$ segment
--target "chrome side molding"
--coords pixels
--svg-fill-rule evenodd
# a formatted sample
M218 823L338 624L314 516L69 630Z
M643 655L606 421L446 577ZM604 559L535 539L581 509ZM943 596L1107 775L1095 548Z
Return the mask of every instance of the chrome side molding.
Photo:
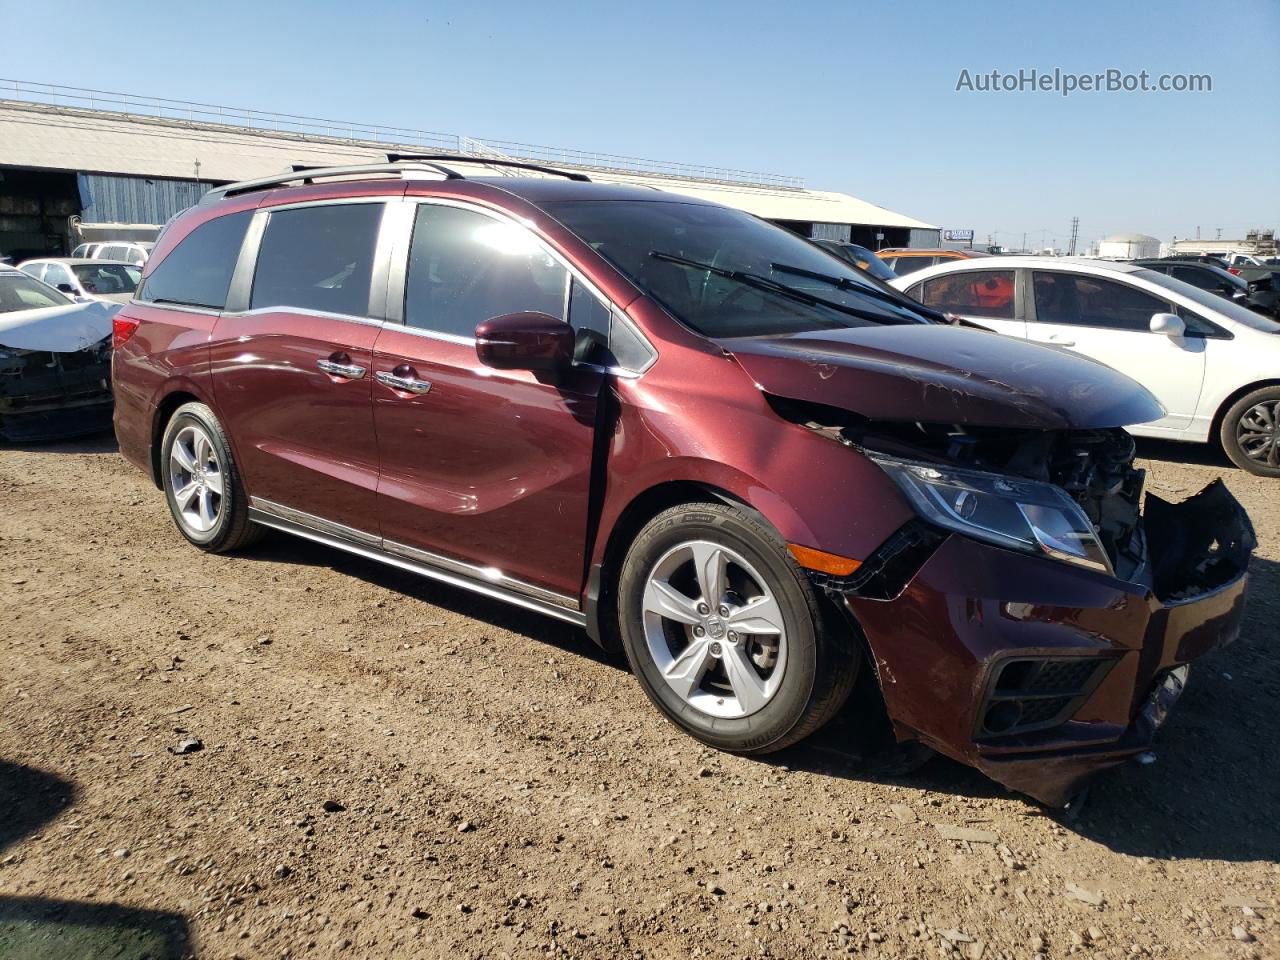
M496 568L479 566L399 543L262 498L250 497L249 516L254 522L486 596L581 626L586 622L577 599L509 577Z

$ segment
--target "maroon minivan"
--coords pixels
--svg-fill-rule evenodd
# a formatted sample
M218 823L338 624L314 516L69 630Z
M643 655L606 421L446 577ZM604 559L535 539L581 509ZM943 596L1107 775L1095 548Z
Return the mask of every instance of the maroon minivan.
M1115 371L1070 354L954 325L801 238L740 211L655 190L591 183L582 175L500 161L519 175L466 178L434 157L393 158L387 164L310 170L218 188L163 230L135 299L114 318L115 427L122 452L162 487L179 531L198 548L228 552L272 527L583 626L599 644L621 648L649 697L671 720L706 744L746 754L778 750L814 731L844 705L860 671L870 671L897 740L922 742L1048 804L1066 802L1087 776L1144 750L1185 682L1190 662L1238 633L1253 535L1247 516L1220 483L1176 506L1146 495L1126 426L1162 415L1146 390Z

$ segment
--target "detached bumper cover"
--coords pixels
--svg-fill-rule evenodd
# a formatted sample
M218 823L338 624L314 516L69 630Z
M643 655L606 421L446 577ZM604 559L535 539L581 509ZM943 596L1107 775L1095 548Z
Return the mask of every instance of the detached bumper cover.
M872 599L827 582L822 585L858 621L868 640L890 716L900 737L917 739L1011 787L1053 806L1066 802L1088 778L1145 750L1181 692L1185 665L1238 637L1243 613L1249 557L1256 543L1247 515L1221 483L1175 506L1149 496L1145 516L1154 564L1145 583L1128 583L1107 575L953 536L946 538L892 599ZM1050 727L992 735L982 721L1004 664L1039 658L1060 662L1082 657L1108 661L1097 682L1072 702L1069 718Z

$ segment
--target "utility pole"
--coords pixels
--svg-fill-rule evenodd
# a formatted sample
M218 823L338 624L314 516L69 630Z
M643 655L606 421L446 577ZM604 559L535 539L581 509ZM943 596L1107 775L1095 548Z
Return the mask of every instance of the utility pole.
M1221 226L1216 229L1216 235L1215 239L1220 240L1221 238L1222 230Z
M1077 247L1079 220L1079 216L1072 217L1072 226L1068 252L1068 256L1075 256Z

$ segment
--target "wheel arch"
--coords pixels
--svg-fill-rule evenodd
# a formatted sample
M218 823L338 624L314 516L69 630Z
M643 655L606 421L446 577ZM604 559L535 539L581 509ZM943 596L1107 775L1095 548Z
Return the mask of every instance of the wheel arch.
M179 386L164 395L155 405L150 432L150 464L152 481L158 489L162 489L161 472L161 442L165 430L175 411L186 403L195 402L207 403L205 399L184 386Z
M1223 422L1227 413L1233 405L1243 397L1256 390L1271 387L1280 387L1280 378L1265 378L1247 384L1236 389L1226 396L1220 403L1215 411L1210 429L1210 442L1215 443L1219 442Z
M616 583L623 555L645 524L666 509L683 504L707 501L723 503L746 511L777 532L776 527L758 510L728 489L705 481L685 480L670 480L653 485L634 496L621 511L610 529L599 561L590 566L584 600L587 633L593 641L610 652L621 652L621 644L616 625Z

